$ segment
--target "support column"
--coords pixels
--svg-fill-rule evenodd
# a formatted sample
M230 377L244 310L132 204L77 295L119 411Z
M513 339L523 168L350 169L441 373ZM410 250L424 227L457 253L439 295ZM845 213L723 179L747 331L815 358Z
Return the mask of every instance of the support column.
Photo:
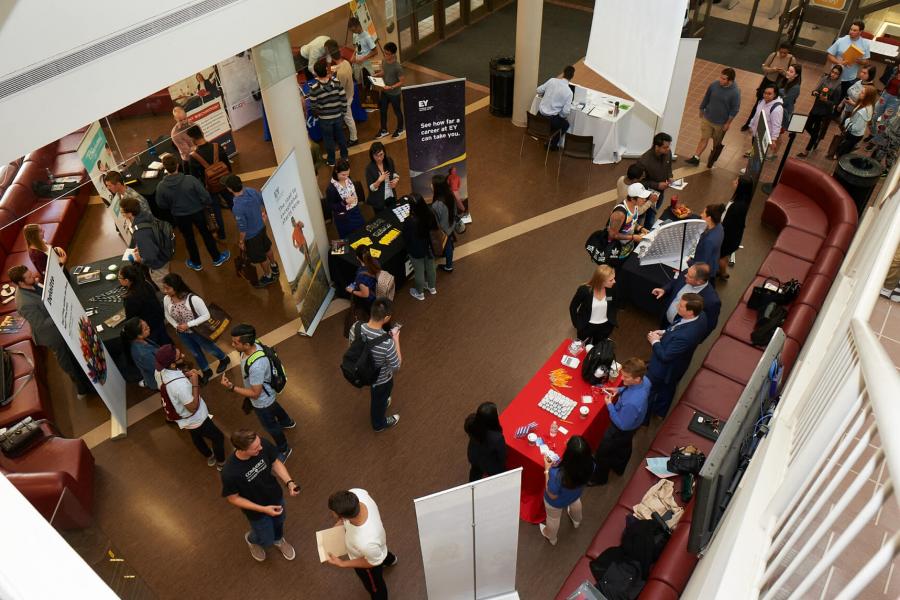
M517 7L517 13L514 92L512 121L515 126L525 127L527 123L526 114L532 103L538 83L538 72L540 61L540 52L543 5L543 0L518 0Z
M312 223L307 224L313 228L319 253L323 260L323 268L328 268L327 258L330 250L315 169L310 147L306 124L306 116L303 111L303 99L299 91L289 37L285 32L253 48L251 54L257 75L277 161L279 165L294 149L301 180L301 185Z

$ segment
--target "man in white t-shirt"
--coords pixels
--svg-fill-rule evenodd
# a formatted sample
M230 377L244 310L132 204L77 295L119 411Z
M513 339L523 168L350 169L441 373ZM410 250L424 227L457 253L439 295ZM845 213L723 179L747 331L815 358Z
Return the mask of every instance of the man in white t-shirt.
M160 346L155 355L156 369L155 377L161 390L165 385L164 407L168 417L171 410L180 417L176 422L180 428L188 431L196 448L207 460L207 465L221 471L225 461L224 435L211 420L207 406L199 392L201 372L195 369L185 372L183 368L184 363L182 353L171 344ZM212 443L212 450L207 446L206 438ZM168 400L170 407L165 407Z
M354 488L349 490L336 492L330 496L328 504L332 514L339 524L342 523L345 529L345 542L348 552L349 560L344 560L329 554L328 562L338 567L353 568L373 600L387 600L388 594L383 575L383 569L397 564L398 558L387 549L385 532L378 507L366 490Z

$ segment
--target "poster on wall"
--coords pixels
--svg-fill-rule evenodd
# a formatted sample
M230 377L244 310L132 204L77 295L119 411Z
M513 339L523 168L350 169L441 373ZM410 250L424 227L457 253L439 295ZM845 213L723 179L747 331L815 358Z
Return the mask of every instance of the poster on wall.
M219 75L221 87L233 132L250 123L262 117L262 104L258 80L249 50L221 62L216 65Z
M301 320L300 333L312 336L334 294L325 272L325 266L317 248L309 211L302 189L299 171L293 149L264 185L261 190L268 219L281 261L283 271L289 283L291 293Z
M847 0L811 0L810 5L813 6L828 9L839 11L843 11L845 8Z
M43 302L51 318L97 392L110 412L113 438L125 435L127 429L126 400L126 391L125 382L115 363L100 338L99 331L100 325L95 326L88 317L65 274L54 253L50 253L44 278Z
M116 169L116 163L104 132L99 122L95 121L90 126L77 150L78 155L88 174L97 192L111 211L117 231L127 246L131 243L131 231L119 206L119 198L111 194L106 187L104 181L105 172Z
M407 146L412 190L427 198L432 195L431 180L435 174L447 175L452 173L459 177L459 188L457 193L461 199L467 198L466 166L465 117L465 78L411 86L404 86L402 95L406 122Z
M365 0L351 0L349 3L351 13L359 19L362 30L368 32L373 41L377 41L378 38L375 24L372 18Z
M237 153L232 134L232 128L225 105L218 70L213 66L169 86L168 91L175 105L185 109L188 121L201 127L207 141L218 143L231 157Z

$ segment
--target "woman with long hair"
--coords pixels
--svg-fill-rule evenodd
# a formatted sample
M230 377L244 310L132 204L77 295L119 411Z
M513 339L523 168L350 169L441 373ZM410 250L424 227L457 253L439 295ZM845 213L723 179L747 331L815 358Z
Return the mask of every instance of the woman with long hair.
M688 266L698 263L708 264L710 268L710 283L714 280L718 273L719 263L724 234L721 220L725 210L725 203L708 204L701 214L701 218L706 222L706 229L700 236L692 259L688 261Z
M126 320L122 325L120 336L128 354L141 373L142 379L137 385L153 390L157 390L158 386L155 376L155 355L160 346L150 338L150 328L146 321L138 317L133 317Z
M400 178L396 170L394 162L387 154L383 143L376 141L371 146L369 151L370 161L365 170L365 178L370 192L366 201L376 213L387 207L392 207L396 202L396 187Z
M874 65L867 65L859 67L858 74L858 78L848 89L846 95L841 103L843 109L840 120L841 124L848 117L856 106L862 93L865 88L871 88L875 93L877 103L877 91L875 87L875 79L878 71Z
M431 207L436 219L438 226L447 237L444 250L445 263L440 268L446 272L453 272L453 255L455 240L455 225L457 218L457 205L446 176L438 174L432 177L432 188L433 194Z
M351 305L346 317L344 325L344 336L348 338L350 329L356 321L366 322L369 318L371 307L376 298L377 281L381 268L377 260L372 256L368 246L359 246L356 250L356 255L360 265L357 270L354 281L347 286L346 290L350 295Z
M170 273L163 278L163 305L165 317L169 324L175 328L184 346L190 351L203 375L201 380L204 385L213 375L204 352L208 352L219 360L216 373L223 373L228 367L230 359L213 341L193 331L192 328L209 321L210 313L203 299L194 294L178 274Z
M810 138L804 151L800 152L797 156L801 158L807 157L810 152L814 151L825 134L828 124L841 97L841 74L843 70L842 65L833 65L829 72L821 77L812 93L815 99L804 128L809 133Z
M350 179L350 162L346 159L341 159L334 165L330 182L326 189L326 200L331 210L334 223L340 238L345 239L354 231L362 227L365 223L358 204L365 199L362 187Z
M588 343L596 344L608 338L617 324L616 316L618 307L615 290L615 270L608 265L600 265L595 269L591 279L578 287L570 303L569 309L571 321L576 330L578 339Z
M728 268L731 254L737 251L741 244L750 203L753 195L753 180L751 176L744 174L738 176L733 183L734 191L731 200L727 203L721 223L723 231L723 239L720 252L718 277L725 280L729 279Z
M795 105L800 93L802 82L802 65L798 64L791 64L786 70L782 82L782 86L779 90L779 94L782 98L783 106L782 131L786 131L795 109Z
M841 141L834 155L828 158L836 159L852 151L865 135L869 125L873 118L877 93L873 87L863 87L854 108L844 122L844 133Z
M43 279L47 268L48 254L51 248L44 238L44 230L42 225L38 224L26 224L22 230L30 260ZM52 247L61 264L65 265L67 258L67 254L62 248L56 247Z
M425 289L432 295L436 294L435 250L432 245L431 233L437 230L438 226L434 214L421 195L413 193L403 198L411 205L410 214L404 222L402 231L405 244L413 265L414 273L414 287L410 287L410 294L419 301L424 300Z
M554 466L550 458L545 455L545 482L544 501L546 513L546 521L540 525L541 534L553 545L557 545L557 537L563 508L566 510L576 529L580 526L582 519L582 507L581 496L584 488L593 474L594 463L590 446L582 436L573 436L568 443L558 466Z
M147 280L140 266L129 264L120 268L118 275L119 284L127 290L123 299L126 318L130 319L136 317L144 320L150 328L150 338L159 345L173 343L165 328L165 317L162 305L157 297L155 290Z
M476 411L467 416L464 425L464 429L469 438L467 453L468 460L470 464L469 481L475 481L484 477L504 472L506 468L506 446L499 420L497 405L492 402L483 402Z

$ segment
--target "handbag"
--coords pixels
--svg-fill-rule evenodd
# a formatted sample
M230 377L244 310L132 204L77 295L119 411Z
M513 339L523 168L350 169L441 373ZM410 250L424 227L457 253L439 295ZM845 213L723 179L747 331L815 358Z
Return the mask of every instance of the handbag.
M234 264L237 276L246 280L253 286L259 286L259 279L258 272L254 264L250 262L249 258L247 256L246 249L242 248L235 259Z
M612 265L617 263L622 252L622 245L620 241L616 240L609 240L607 228L594 231L585 242L585 249L593 262L599 265L608 264Z
M210 316L207 321L192 328L194 332L214 342L228 327L231 321L231 317L225 310L215 303L208 303L207 308ZM192 293L188 298L189 306L196 319L197 314L191 299L193 295Z
M438 229L430 230L429 234L431 247L435 258L443 255L448 236L439 228Z
M42 432L41 425L47 422L45 419L35 421L31 417L27 417L14 425L6 429L0 436L0 449L6 457L16 457L23 454L39 440ZM44 440L48 439L53 436L44 436Z
M771 302L776 302L781 288L781 282L777 278L771 277L767 277L762 284L754 287L747 303L748 307L755 310L761 310Z
M2 351L2 368L0 368L0 407L10 404L14 399L34 376L34 364L29 356L22 352L9 350L4 348ZM23 380L18 389L14 391L15 384L14 375L14 369L11 358L15 355L23 357L31 367L31 372L23 378Z

